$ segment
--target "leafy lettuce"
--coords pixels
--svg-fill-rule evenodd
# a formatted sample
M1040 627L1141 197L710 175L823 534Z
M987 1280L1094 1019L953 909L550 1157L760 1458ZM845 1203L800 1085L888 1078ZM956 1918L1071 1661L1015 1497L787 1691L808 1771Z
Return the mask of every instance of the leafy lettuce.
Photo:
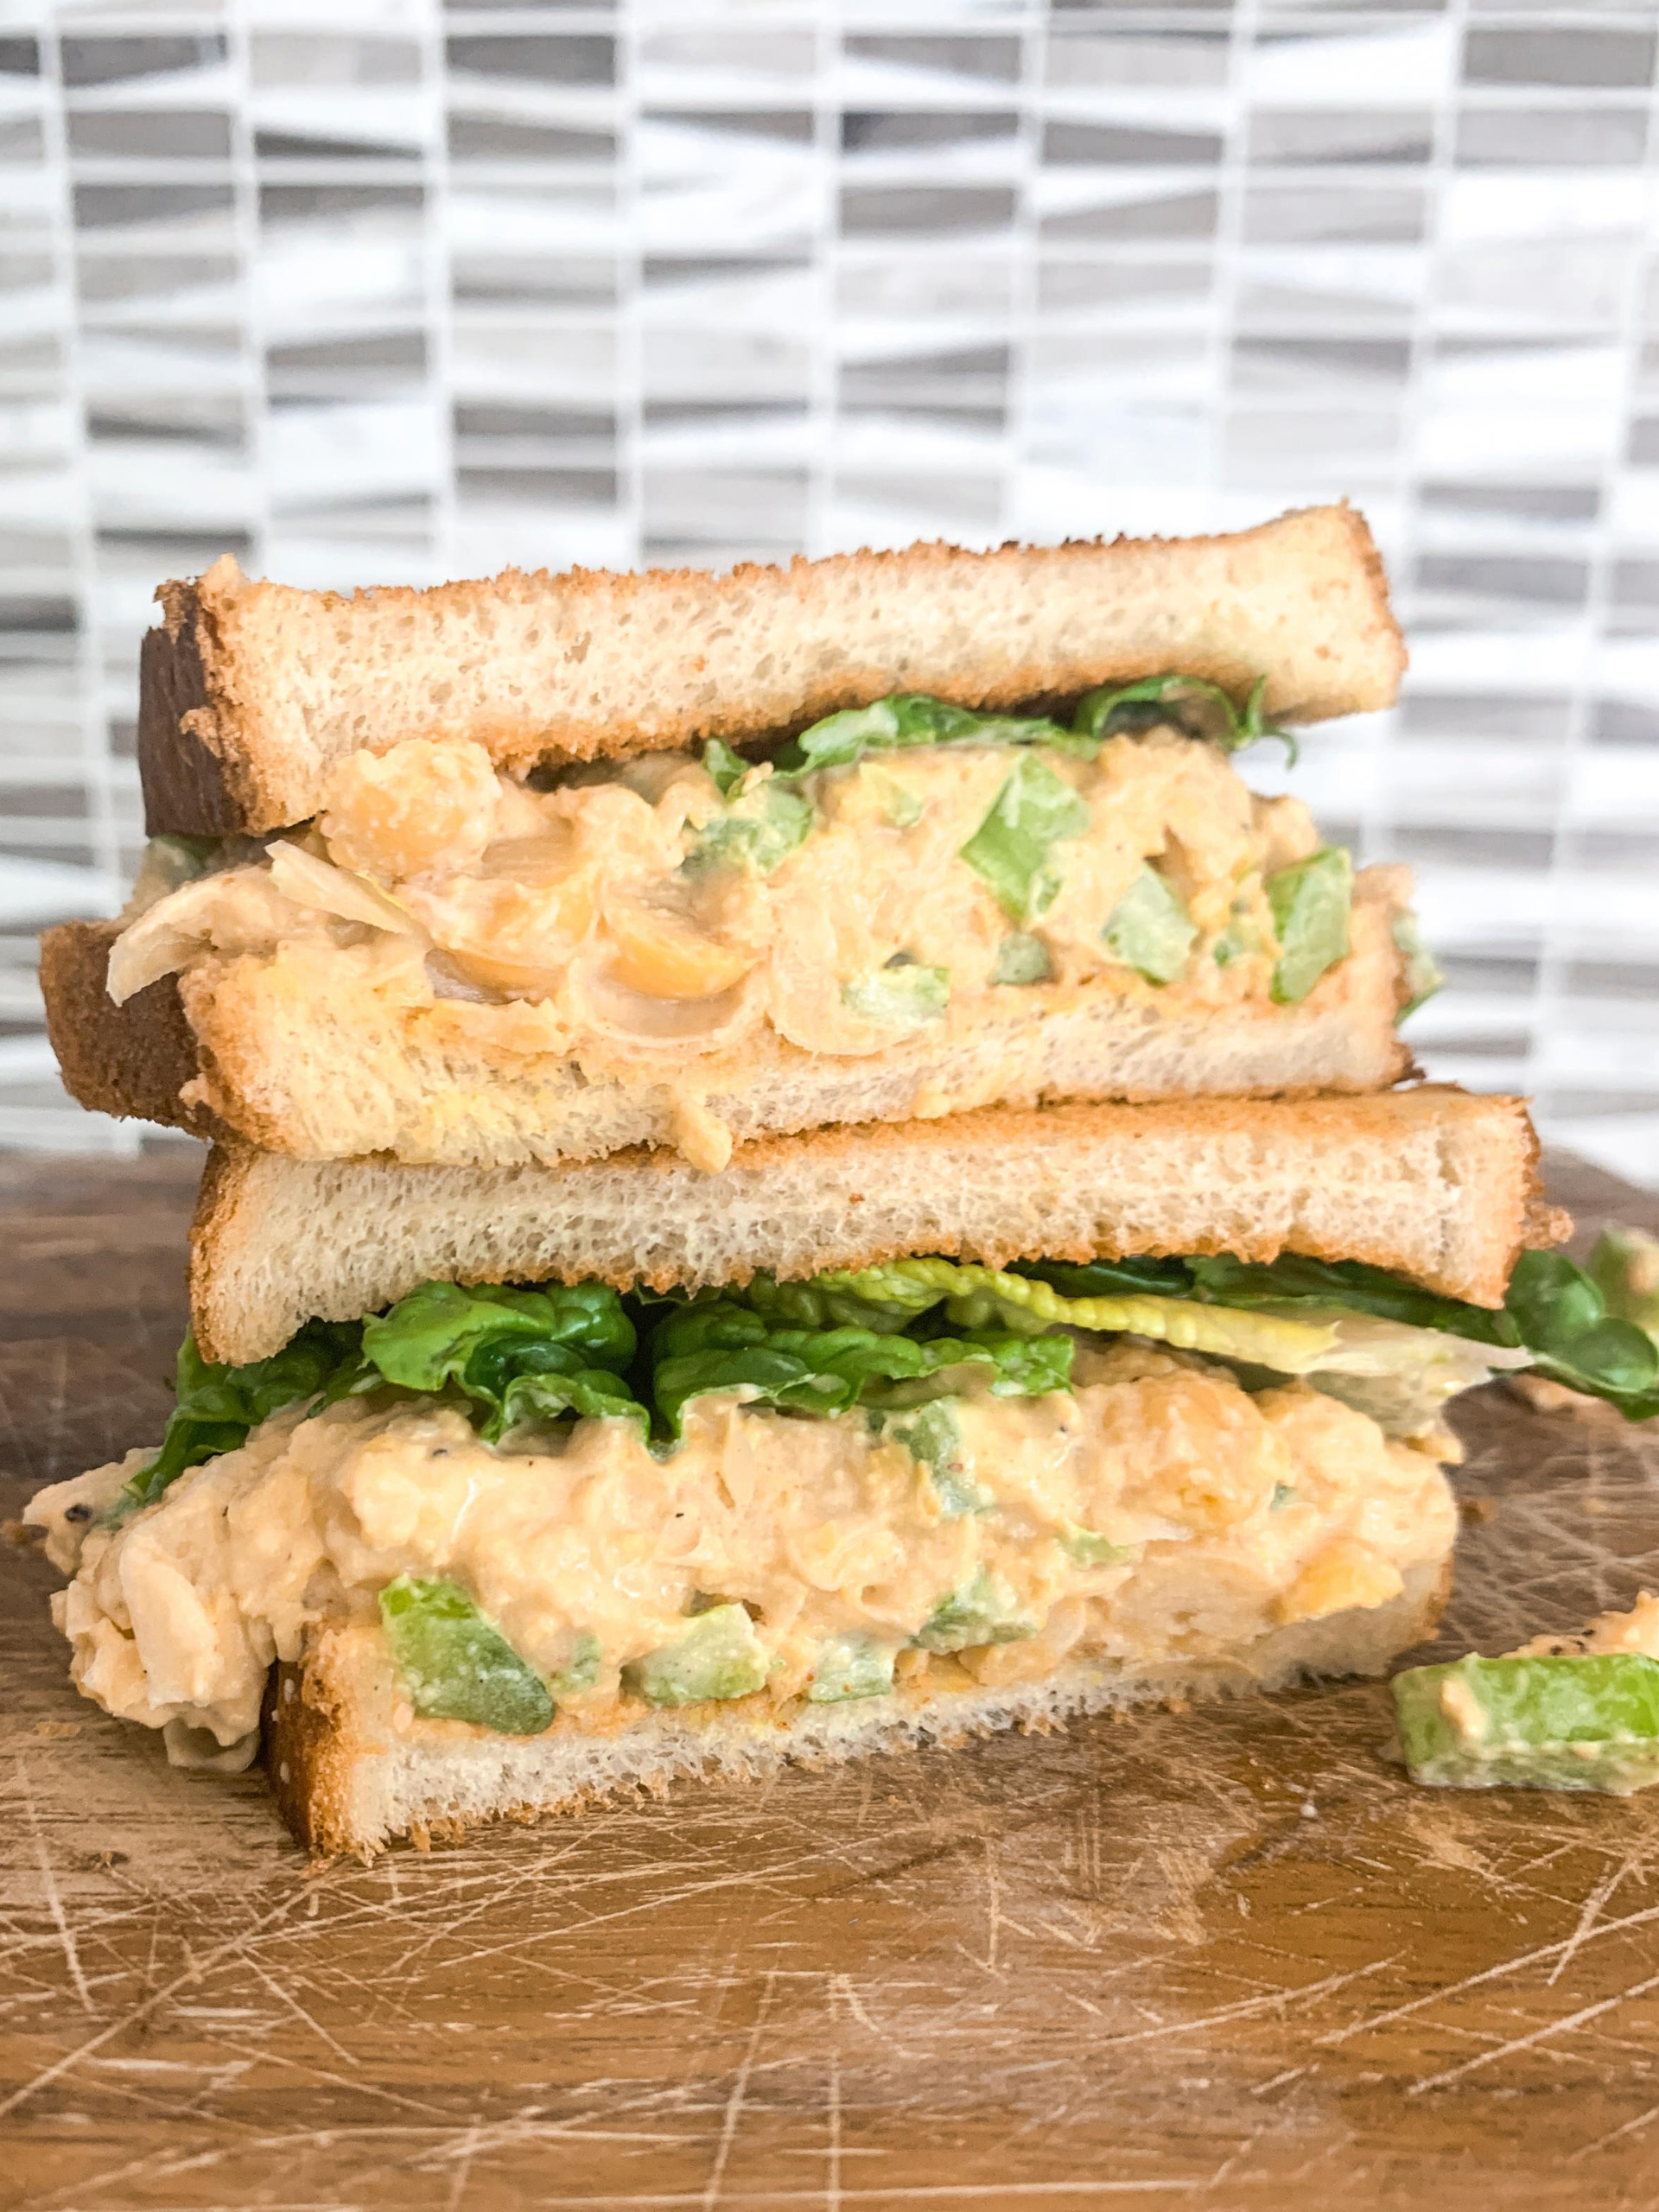
M1337 1308L1512 1351L1526 1351L1536 1371L1577 1390L1602 1398L1634 1421L1659 1415L1659 1344L1635 1323L1611 1313L1599 1283L1563 1254L1523 1251L1513 1271L1503 1307L1492 1309L1445 1297L1359 1262L1325 1262L1287 1254L1266 1265L1248 1264L1230 1256L1101 1262L1081 1267L1042 1262L1020 1270L1075 1297L1104 1295L1131 1288L1287 1317L1326 1315Z
M1069 726L1049 718L970 709L923 693L893 693L865 707L836 712L811 725L773 755L773 783L782 785L823 769L855 766L871 754L954 742L1045 747L1072 757L1093 759L1104 738L1169 724L1231 753L1267 737L1280 739L1294 755L1294 740L1262 715L1266 677L1259 679L1241 709L1221 686L1177 672L1091 690L1080 700ZM706 743L702 763L728 803L739 794L751 764L719 739Z
M862 1405L879 1419L958 1395L977 1379L998 1396L1037 1395L1069 1387L1076 1332L1133 1333L1273 1375L1305 1375L1372 1411L1415 1363L1431 1372L1419 1395L1432 1405L1494 1368L1522 1366L1612 1404L1634 1421L1659 1416L1659 1339L1610 1306L1603 1285L1562 1255L1529 1250L1516 1262L1503 1306L1493 1310L1443 1296L1364 1263L1285 1256L1264 1265L1223 1256L1017 1264L1007 1271L925 1256L785 1284L760 1275L739 1291L626 1300L597 1283L529 1289L424 1283L384 1314L353 1324L310 1323L277 1355L238 1368L206 1363L189 1336L179 1353L176 1404L157 1455L126 1484L122 1511L150 1503L185 1471L239 1446L260 1423L288 1408L387 1389L458 1401L486 1440L568 1418L621 1417L671 1442L693 1397L732 1390L788 1412L833 1414ZM1440 1356L1411 1332L1445 1338Z
M752 1399L791 1411L837 1414L861 1402L879 1409L911 1406L956 1392L969 1373L981 1372L995 1395L1027 1395L1067 1387L1074 1345L1067 1336L1037 1337L987 1327L918 1338L893 1325L893 1316L879 1312L836 1325L802 1325L789 1318L787 1300L773 1302L764 1281L747 1294L704 1295L671 1313L654 1332L651 1344L652 1394L659 1414L677 1435L687 1402L707 1392L745 1390Z

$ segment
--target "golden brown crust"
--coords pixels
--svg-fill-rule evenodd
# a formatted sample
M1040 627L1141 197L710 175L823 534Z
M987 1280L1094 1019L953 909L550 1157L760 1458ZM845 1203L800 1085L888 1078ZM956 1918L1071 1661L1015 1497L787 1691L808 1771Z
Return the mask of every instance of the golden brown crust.
M501 607L549 606L579 640L593 627L651 626L671 602L693 601L684 671L692 678L702 671L695 629L766 594L779 624L788 624L816 594L855 573L875 598L889 582L938 583L941 594L995 575L1002 589L1034 592L1090 561L1103 572L1175 549L1196 561L1219 549L1230 566L1273 547L1280 533L1325 532L1325 570L1307 579L1306 606L1337 594L1342 602L1342 648L1307 646L1303 678L1287 683L1268 667L1267 709L1293 720L1311 721L1390 703L1406 659L1378 555L1363 518L1344 505L1302 511L1247 531L1212 537L1076 542L1052 549L1008 544L980 553L936 543L769 568L745 563L722 576L690 569L623 575L576 569L558 576L508 569L492 580L353 594L309 594L242 577L227 556L195 582L162 586L166 625L144 655L140 758L150 831L264 830L315 812L317 794L276 728L253 633L262 620L302 607L318 616L365 613L467 619L485 601ZM930 690L960 704L1000 709L1158 672L1171 664L1162 651L1095 644L1083 658L979 652L960 642L940 664L848 662L804 678L785 698L764 688L708 698L691 683L681 700L606 697L602 708L536 695L509 715L477 710L455 721L433 705L423 730L476 739L505 767L626 756L715 735L739 741L780 732L899 688ZM1245 696L1262 671L1223 642L1183 652L1181 666Z
M352 1850L349 1779L353 1761L368 1749L355 1727L344 1688L315 1650L303 1663L279 1662L273 1670L264 1706L264 1754L269 1783L282 1817L297 1842L317 1855L335 1856Z
M118 1008L105 989L108 957L120 925L112 922L71 922L49 929L41 938L40 974L48 1035L69 1092L85 1107L120 1117L142 1119L208 1135L219 1126L211 1115L182 1101L179 1093L198 1071L199 1053L174 978L165 978L147 987Z

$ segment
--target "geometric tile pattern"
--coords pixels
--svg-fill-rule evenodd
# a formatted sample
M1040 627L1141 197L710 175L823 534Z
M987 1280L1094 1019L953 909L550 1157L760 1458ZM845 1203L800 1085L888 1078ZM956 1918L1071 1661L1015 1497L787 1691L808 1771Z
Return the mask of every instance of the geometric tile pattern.
M1529 1089L1548 1133L1638 1179L1659 1184L1659 241L1653 91L1659 7L1216 0L1144 7L1087 0L619 0L617 6L389 0L160 0L123 7L0 0L0 1142L121 1151L140 1141L64 1101L40 1031L32 933L50 918L111 909L140 835L132 738L137 648L154 583L232 549L249 569L314 586L431 580L504 565L710 563L944 535L963 542L1227 527L1344 493L1365 507L1389 558L1414 658L1399 711L1313 734L1294 779L1332 835L1416 868L1423 917L1452 981L1412 1031L1427 1065L1476 1086Z

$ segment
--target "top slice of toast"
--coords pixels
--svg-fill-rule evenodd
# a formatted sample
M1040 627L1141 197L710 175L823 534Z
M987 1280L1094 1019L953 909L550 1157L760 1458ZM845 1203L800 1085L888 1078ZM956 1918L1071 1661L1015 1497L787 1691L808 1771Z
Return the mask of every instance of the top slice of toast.
M1364 519L1344 505L1304 509L1235 535L964 550L938 543L729 571L505 573L490 581L334 595L246 579L227 555L194 582L162 585L163 625L146 633L142 659L139 763L150 833L257 833L312 817L334 766L354 752L429 735L474 739L508 769L672 748L712 735L737 741L785 731L895 690L927 691L963 706L1006 708L1173 671L1216 682L1242 701L1262 677L1268 713L1305 721L1390 704L1406 660L1376 550Z

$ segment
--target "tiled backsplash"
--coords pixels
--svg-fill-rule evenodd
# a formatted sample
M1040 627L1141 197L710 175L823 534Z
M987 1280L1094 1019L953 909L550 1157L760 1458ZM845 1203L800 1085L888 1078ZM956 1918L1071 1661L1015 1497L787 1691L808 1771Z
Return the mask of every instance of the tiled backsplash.
M966 541L1230 526L1338 493L1363 505L1389 555L1414 663L1400 711L1313 734L1294 779L1332 833L1418 868L1423 917L1452 979L1411 1032L1435 1073L1535 1092L1548 1133L1659 1183L1659 289L1652 89L1659 7L981 1L438 6L435 0L195 0L115 7L0 2L0 1142L118 1148L138 1141L65 1102L40 1029L32 932L54 918L110 909L141 834L132 748L137 645L157 578L196 571L227 547L251 570L329 587L562 563L720 563L943 535Z

